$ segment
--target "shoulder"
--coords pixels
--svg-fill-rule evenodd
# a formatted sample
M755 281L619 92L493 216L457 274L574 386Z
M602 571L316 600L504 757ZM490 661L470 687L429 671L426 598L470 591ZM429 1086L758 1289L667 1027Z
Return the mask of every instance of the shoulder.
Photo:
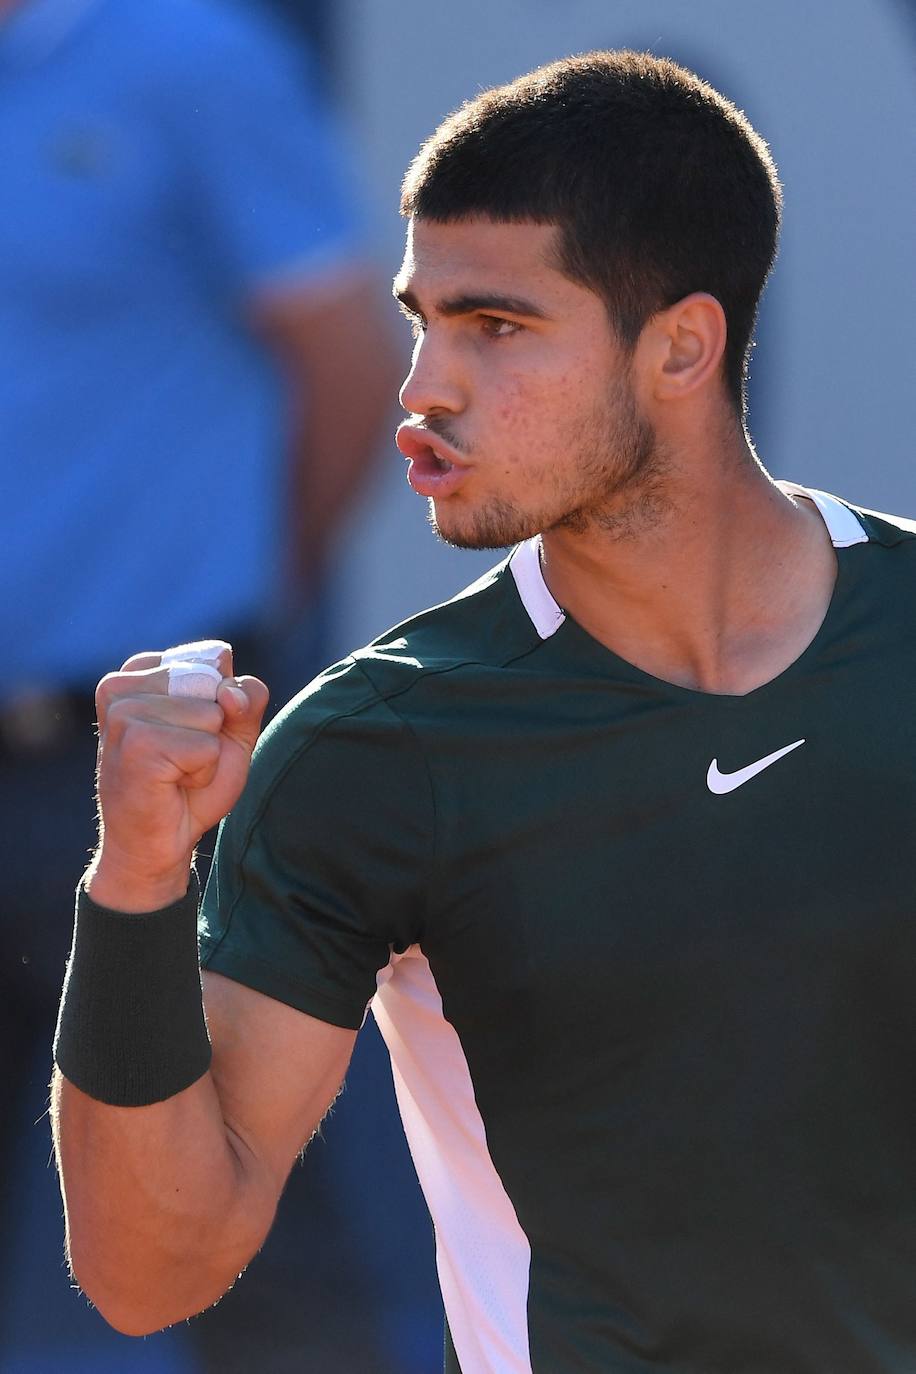
M890 547L909 544L916 539L916 520L902 516L874 511L825 491L782 480L776 484L785 492L806 497L815 502L829 531L835 547L848 547L853 545L871 543Z
M916 541L916 519L876 511L850 503L844 502L847 507L858 519L871 541L889 547L902 544L913 545Z
M851 559L847 566L850 571L854 569L862 591L871 597L876 623L894 622L909 643L916 624L916 520L903 516L876 511L813 489L809 495L816 501L827 524L835 548L849 551Z
M257 750L277 759L312 747L320 736L359 732L365 737L401 730L410 723L414 701L427 702L441 680L477 676L480 670L496 670L530 653L541 640L520 600L506 559L450 600L427 609L398 624L320 674L285 706L263 735Z
M450 678L475 676L478 670L497 670L527 655L541 640L519 597L507 558L445 603L430 608L393 627L353 655L356 664L381 697L407 697L412 690L435 691L435 681L447 673Z

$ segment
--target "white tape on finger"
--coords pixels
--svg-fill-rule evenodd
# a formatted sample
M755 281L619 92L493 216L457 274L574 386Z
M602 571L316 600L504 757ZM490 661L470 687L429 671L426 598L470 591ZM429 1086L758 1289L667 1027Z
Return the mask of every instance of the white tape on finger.
M174 697L193 697L215 701L217 690L223 676L218 669L205 662L194 662L186 661L172 661L168 663L168 695Z
M180 663L197 663L217 666L221 654L231 652L231 647L226 641L210 640L182 644L165 650L161 656L161 665L167 667Z

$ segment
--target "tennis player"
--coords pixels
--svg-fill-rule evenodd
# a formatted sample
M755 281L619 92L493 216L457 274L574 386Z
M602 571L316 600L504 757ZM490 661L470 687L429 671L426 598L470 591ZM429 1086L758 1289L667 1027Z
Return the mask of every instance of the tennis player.
M478 96L446 120L419 152L402 188L408 245L394 290L417 335L398 443L440 536L456 546L514 550L469 590L387 633L310 683L255 744L267 689L214 650L213 699L169 694L180 681L156 653L138 656L99 685L101 840L78 894L75 939L57 1036L56 1131L72 1265L82 1288L117 1329L138 1335L186 1318L218 1300L265 1240L289 1170L336 1095L369 1004L389 1045L403 1120L434 1223L448 1328L447 1369L468 1374L897 1374L916 1368L916 883L910 852L916 817L916 725L906 704L916 668L916 526L768 476L745 429L744 385L757 304L776 252L781 195L771 154L741 112L687 70L648 55L608 51L564 60ZM201 834L227 812L201 916L202 999L192 858Z

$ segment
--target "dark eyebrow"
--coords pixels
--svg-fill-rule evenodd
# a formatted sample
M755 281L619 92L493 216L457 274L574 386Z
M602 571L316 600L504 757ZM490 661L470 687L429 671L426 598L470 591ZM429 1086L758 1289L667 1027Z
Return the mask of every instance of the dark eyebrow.
M477 311L490 311L546 320L550 318L543 309L531 301L521 297L482 292L478 293L465 293L438 301L434 310L441 316L450 317L473 313ZM416 297L409 289L399 288L397 278L393 284L393 295L409 312L422 318L423 314Z

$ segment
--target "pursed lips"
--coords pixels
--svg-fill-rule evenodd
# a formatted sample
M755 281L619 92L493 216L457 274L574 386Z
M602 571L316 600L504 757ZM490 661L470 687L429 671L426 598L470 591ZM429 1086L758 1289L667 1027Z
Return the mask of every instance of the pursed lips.
M398 449L406 459L424 465L433 465L437 470L445 472L454 467L463 467L467 466L448 444L426 427L406 423L399 426L395 436Z
M457 456L452 448L439 437L423 426L409 423L399 427L395 437L398 448L408 462L407 481L416 493L429 498L443 500L453 495L465 483L470 471L469 466Z

